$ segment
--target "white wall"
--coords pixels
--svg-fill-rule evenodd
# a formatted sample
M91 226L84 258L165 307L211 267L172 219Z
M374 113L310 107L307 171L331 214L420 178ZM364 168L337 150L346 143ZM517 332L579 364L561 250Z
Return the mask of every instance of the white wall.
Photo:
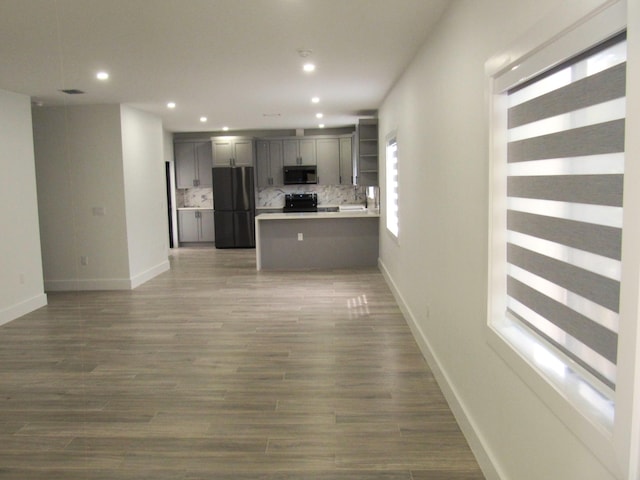
M0 90L0 181L0 286L0 325L45 305L47 301L43 286L41 253L40 248L33 144L31 110L29 97Z
M36 108L34 112L34 135L45 286L49 290L130 289L168 268L166 249L168 234L164 215L164 187L162 129L160 122L150 115L117 105L93 105L87 106ZM89 264L82 265L80 259L86 256Z
M98 106L48 107L34 109L34 135L45 284L46 290L72 290L126 288L129 276L126 234L120 112L119 105L102 105ZM88 265L81 265L80 256L88 256ZM104 209L104 215L95 215L94 208Z
M164 152L164 140L162 124L159 118L152 115L126 106L121 106L121 119L126 216L129 266L129 274L134 287L169 269L168 256L169 235L168 230Z
M567 480L606 480L614 478L591 453L488 346L484 337L486 320L488 207L488 112L484 64L491 56L504 50L556 6L555 0L462 0L453 2L409 68L388 95L379 111L381 141L390 131L397 130L400 192L400 236L398 244L383 230L381 234L381 265L401 304L427 357L435 367L473 447L489 478L516 480L562 479Z

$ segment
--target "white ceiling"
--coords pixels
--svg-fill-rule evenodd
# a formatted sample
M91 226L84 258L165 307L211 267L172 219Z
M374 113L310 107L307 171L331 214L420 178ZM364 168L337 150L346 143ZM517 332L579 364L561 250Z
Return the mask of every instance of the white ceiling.
M234 129L297 128L317 128L316 112L323 112L326 127L352 125L367 111L376 110L392 85L403 72L450 0L0 0L0 89L21 93L45 105L123 103L159 115L168 131L215 131L226 125ZM314 74L303 74L300 48L313 51L308 58L318 66ZM111 74L107 82L95 80L95 73L102 68ZM76 88L87 92L83 95L68 96L58 90ZM166 108L168 100L178 103L174 111ZM316 94L322 101L314 106L310 100ZM198 120L203 115L209 118L205 125Z

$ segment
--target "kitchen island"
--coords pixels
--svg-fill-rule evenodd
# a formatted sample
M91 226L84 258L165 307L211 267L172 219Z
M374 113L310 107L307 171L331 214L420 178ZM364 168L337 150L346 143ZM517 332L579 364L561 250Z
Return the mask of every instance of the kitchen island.
M328 269L377 266L378 257L379 213L367 211L349 212L263 213L255 217L256 246L256 262L257 270L268 269Z

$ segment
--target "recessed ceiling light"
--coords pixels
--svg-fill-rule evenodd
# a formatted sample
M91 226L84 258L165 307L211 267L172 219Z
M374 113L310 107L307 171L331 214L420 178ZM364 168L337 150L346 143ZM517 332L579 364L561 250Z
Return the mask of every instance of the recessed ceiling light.
M324 128L325 126L325 124L319 124L318 127L320 128Z
M200 118L200 122L207 122L207 117L205 116L201 116Z
M306 72L312 72L314 71L316 67L314 64L310 63L307 63L303 65L303 70Z
M109 73L104 71L101 71L96 74L96 78L103 81L109 79Z
M320 102L320 98L316 96L311 98L311 102L316 104Z
M321 119L319 118L323 118L323 114L321 113L317 113L316 116L316 118Z
M227 126L225 126L223 127L222 128L223 131L228 131L229 129L229 127Z
M167 105L168 108L172 109L176 107L176 103L174 102L168 102Z

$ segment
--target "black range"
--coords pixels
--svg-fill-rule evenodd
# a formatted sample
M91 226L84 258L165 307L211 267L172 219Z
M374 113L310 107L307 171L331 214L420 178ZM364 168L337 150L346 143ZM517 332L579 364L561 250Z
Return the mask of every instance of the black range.
M297 193L295 194L285 194L285 204L283 208L283 213L298 212L318 212L317 201L317 193Z

